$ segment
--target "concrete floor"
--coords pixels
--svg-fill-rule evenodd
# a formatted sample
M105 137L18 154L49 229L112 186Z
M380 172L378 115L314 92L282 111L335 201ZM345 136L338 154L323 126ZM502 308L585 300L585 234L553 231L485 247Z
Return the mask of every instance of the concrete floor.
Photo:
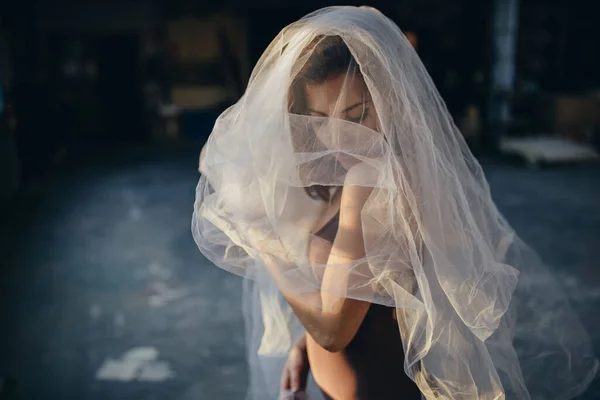
M243 398L247 381L244 351L243 323L240 312L241 281L209 264L198 251L189 233L199 148L194 145L186 150L166 153L127 151L112 155L110 161L99 161L73 167L26 190L15 209L2 210L9 223L4 225L0 242L4 256L0 284L0 374L16 379L15 399L164 399L190 400ZM597 333L594 340L600 354L600 323L597 310L600 305L600 167L594 166L539 170L489 163L485 166L497 203L518 232L537 249L560 277L588 327ZM598 382L582 399L600 399L600 386Z

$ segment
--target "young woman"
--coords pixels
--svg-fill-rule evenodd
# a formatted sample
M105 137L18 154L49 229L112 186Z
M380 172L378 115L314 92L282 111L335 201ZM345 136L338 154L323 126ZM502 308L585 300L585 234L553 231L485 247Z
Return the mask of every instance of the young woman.
M330 7L311 14L284 29L271 44L255 68L243 98L218 119L203 154L193 222L193 234L203 254L219 266L250 279L245 292L252 399L276 398L281 390L297 392L303 388L308 365L323 397L337 400L416 399L421 397L450 399L571 398L584 390L598 368L586 334L556 284L538 289L530 278L548 274L534 253L521 242L496 209L480 167L467 148L416 53L395 24L373 8Z

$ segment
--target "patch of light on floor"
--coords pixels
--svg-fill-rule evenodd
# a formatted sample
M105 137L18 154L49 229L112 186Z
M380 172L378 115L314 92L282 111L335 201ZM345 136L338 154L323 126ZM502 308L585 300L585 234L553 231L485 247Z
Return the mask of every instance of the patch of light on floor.
M172 276L172 272L170 269L163 267L160 263L156 262L152 262L148 267L149 276L150 275L161 280L167 280L171 278Z
M186 296L188 292L184 289L173 289L168 287L163 282L157 282L152 285L153 294L148 297L148 302L149 306L154 307L160 307L172 301L180 299Z
M134 207L130 209L129 214L130 218L135 221L137 221L141 219L142 215L142 211L141 209L137 207Z
M91 306L89 311L90 317L93 321L95 321L101 316L102 312L102 310L100 306L95 304Z
M96 373L96 379L104 381L114 381L129 382L134 380L148 382L161 382L173 378L175 375L168 362L158 360L159 356L159 352L153 347L138 347L128 351L119 359L106 359Z
M114 323L115 327L121 328L122 327L125 325L125 317L122 312L117 312L114 317Z
M137 379L141 381L152 382L161 382L174 377L174 373L172 371L169 363L164 361L155 361L157 362L150 363L143 366L141 371Z
M574 162L588 160L597 160L599 157L598 153L589 145L574 142L566 138L547 136L533 136L535 137L513 138L503 137L500 142L500 150L506 153L512 153L520 155L532 164L542 161L553 162Z

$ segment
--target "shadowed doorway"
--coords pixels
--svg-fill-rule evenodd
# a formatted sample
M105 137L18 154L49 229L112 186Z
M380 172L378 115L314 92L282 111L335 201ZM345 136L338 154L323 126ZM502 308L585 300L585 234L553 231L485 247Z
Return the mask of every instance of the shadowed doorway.
M142 140L145 136L143 120L143 100L141 86L140 49L139 41L136 35L112 35L99 38L95 41L98 73L97 85L99 100L103 111L102 115L103 135L108 141L121 143Z

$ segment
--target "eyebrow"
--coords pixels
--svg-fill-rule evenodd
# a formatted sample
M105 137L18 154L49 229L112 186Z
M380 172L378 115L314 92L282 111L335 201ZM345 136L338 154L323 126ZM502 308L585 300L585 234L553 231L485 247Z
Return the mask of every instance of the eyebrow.
M369 100L363 100L346 108L341 112L346 113L357 107L368 103ZM325 117L327 117L329 116L325 113L318 111L310 109L307 110L311 113L313 113L318 114Z

